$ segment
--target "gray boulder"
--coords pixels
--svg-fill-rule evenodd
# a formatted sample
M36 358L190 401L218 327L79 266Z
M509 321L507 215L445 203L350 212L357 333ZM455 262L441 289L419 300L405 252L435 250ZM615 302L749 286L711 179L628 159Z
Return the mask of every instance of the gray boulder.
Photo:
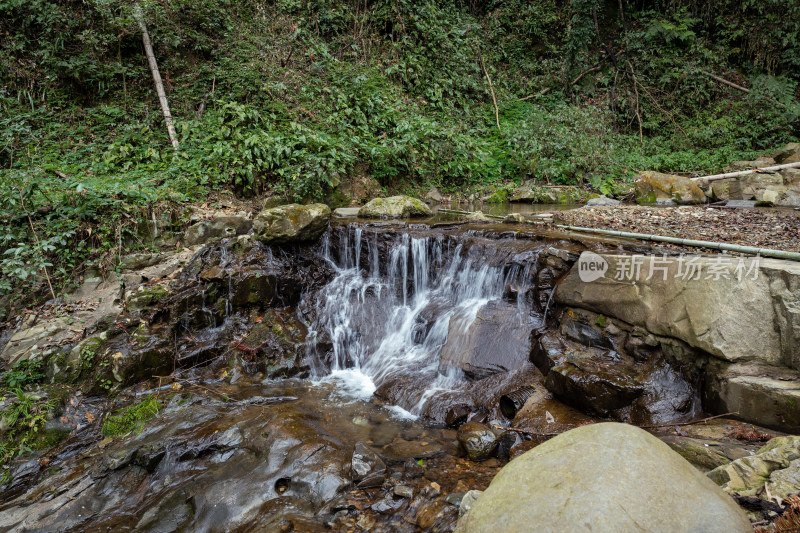
M425 203L417 199L408 196L400 195L386 198L377 198L370 201L359 210L358 216L365 218L396 218L417 217L432 216L432 211Z
M587 278L580 265L593 256L585 255L558 286L555 297L557 303L590 310L644 328L652 334L676 338L728 362L757 361L800 369L800 355L795 348L800 335L800 265L794 262L772 259L741 259L727 256L684 258L682 263L675 257L665 260L658 256L631 256L600 254L597 261L608 264L604 274L596 279Z
M217 239L227 237L233 237L248 233L252 226L252 221L246 217L240 216L224 216L199 222L189 227L184 234L184 244L191 246L202 244Z
M331 215L331 209L326 204L313 204L307 205L289 204L262 211L253 221L253 228L256 239L271 244L286 244L290 243L316 240L325 230Z
M684 531L714 533L752 532L750 522L735 502L706 477L655 437L637 427L615 423L601 423L577 428L560 435L519 456L502 469L468 512L459 520L456 533L494 533L498 531L563 531L603 533L625 531Z

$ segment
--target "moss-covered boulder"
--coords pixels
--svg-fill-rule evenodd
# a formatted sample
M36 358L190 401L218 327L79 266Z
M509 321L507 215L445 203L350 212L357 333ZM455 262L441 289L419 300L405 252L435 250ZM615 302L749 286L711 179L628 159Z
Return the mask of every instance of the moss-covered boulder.
M743 457L725 465L716 468L708 473L708 477L721 486L724 491L749 496L762 494L758 491L768 482L773 496L784 498L800 491L800 436L786 436L773 438L754 455ZM766 493L761 497L767 497Z
M432 210L422 201L408 196L400 195L386 198L377 198L370 201L359 210L358 216L365 218L396 218L419 217L432 216Z
M304 242L316 240L325 230L331 215L331 209L325 204L300 205L296 204L288 204L281 206L264 210L256 217L253 223L254 235L256 239L271 244L286 244L298 242Z
M696 183L686 177L650 171L641 173L635 183L635 195L637 203L663 203L694 204L706 202L706 196Z

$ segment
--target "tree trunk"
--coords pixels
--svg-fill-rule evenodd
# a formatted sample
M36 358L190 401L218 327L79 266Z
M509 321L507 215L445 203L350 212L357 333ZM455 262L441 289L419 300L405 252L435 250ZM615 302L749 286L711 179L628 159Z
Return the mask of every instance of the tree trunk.
M142 32L142 38L148 62L165 120L170 140L173 147L176 151L179 147L179 143L167 99L164 89L162 80L154 54L151 42L142 13L138 11L135 16Z

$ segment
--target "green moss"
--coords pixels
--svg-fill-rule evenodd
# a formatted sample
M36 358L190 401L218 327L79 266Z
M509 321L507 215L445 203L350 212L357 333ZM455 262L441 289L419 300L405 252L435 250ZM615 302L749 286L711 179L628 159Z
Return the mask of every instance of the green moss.
M115 437L141 431L147 421L155 417L158 412L160 405L157 399L153 396L148 396L146 399L140 402L118 410L114 412L119 414L109 416L102 425L102 434L107 437Z
M141 289L137 291L130 297L127 303L128 308L132 310L139 310L147 308L154 305L168 296L169 292L166 288L160 285L153 285L153 286Z
M596 325L602 328L605 328L607 324L606 321L606 317L603 315L598 315L598 316L595 321Z

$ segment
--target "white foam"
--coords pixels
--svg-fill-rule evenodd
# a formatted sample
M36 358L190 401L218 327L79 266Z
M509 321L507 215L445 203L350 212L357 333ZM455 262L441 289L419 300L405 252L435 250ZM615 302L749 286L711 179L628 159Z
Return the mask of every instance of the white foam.
M336 369L316 383L334 383L337 387L337 391L346 398L357 400L370 400L377 387L370 377L362 372L359 368L349 368L347 369Z

